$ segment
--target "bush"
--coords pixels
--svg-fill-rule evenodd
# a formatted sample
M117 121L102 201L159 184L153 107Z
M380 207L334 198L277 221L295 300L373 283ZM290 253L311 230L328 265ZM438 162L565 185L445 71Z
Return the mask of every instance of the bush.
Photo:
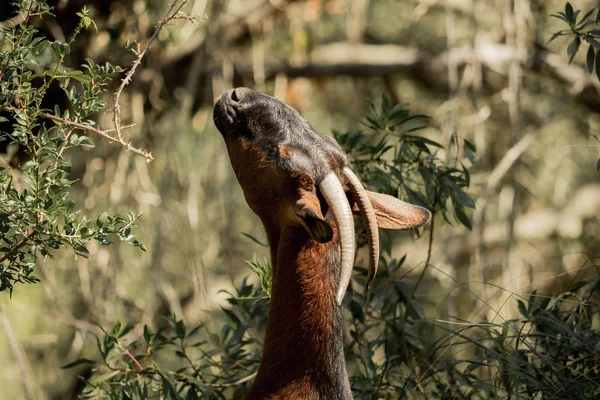
M26 18L24 23L11 27L1 27L5 51L0 52L0 100L2 129L0 140L8 142L8 147L17 150L25 156L14 168L5 162L0 167L0 285L0 292L8 290L11 294L16 283L34 283L39 280L33 275L37 259L48 260L58 248L70 247L78 256L87 257L86 244L94 240L103 245L110 245L119 240L140 248L145 249L132 232L140 215L132 211L124 216L111 216L105 212L94 218L87 218L68 196L74 181L70 179L71 163L66 160L65 155L77 148L94 147L94 143L86 134L93 132L106 135L90 118L106 106L99 96L105 91L114 74L123 70L108 63L100 66L90 59L77 70L69 70L63 63L79 33L93 24L85 7L79 15L80 23L71 37L65 42L46 40L28 21L35 17L42 18L51 12L45 2L21 0L20 7ZM69 108L61 109L58 105L51 110L43 107L44 98L54 82L58 82L68 101Z

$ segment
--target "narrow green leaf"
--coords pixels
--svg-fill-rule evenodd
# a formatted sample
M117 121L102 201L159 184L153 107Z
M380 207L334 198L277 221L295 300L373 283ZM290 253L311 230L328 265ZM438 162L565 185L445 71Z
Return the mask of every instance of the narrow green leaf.
M596 50L600 50L600 42L599 42L593 38L589 37L586 38L586 39Z
M568 21L571 25L574 24L574 11L572 5L568 1L565 5L565 14Z
M569 21L566 18L562 13L558 14L554 14L550 16L561 20L567 23L568 25Z
M120 338L124 336L132 330L135 326L134 324L129 323L118 333L118 337Z
M517 300L518 307L519 311L524 318L528 318L529 317L527 309L523 301L519 300Z
M444 180L452 190L456 198L460 203L466 207L475 209L475 204L473 200L469 197L459 185L450 178L444 178Z
M468 148L474 153L476 153L476 147L473 143L466 139L464 139L464 146Z
M600 51L597 51L596 53L596 57L595 68L597 77L600 81Z
M69 369L75 367L79 365L86 364L93 364L97 363L95 361L84 358L82 358L67 364L60 367L62 369Z
M384 94L382 94L382 114L388 116L391 109L390 101L389 101L388 97Z
M468 218L461 206L457 207L454 207L454 209L455 215L460 223L464 225L467 229L472 230L472 226L471 223Z
M567 50L567 54L569 58L569 64L571 63L577 52L579 48L580 44L580 39L579 37L575 37L570 43L568 46Z
M594 68L594 62L595 58L594 49L592 46L589 46L586 59L588 71L591 74L593 72Z
M263 247L269 247L268 243L263 242L251 235L247 233L243 232L240 233L253 241Z
M181 400L181 398L178 393L176 388L176 384L172 377L169 373L164 372L156 366L155 365L155 369L158 374L163 378L163 382L164 388L165 390L170 392L171 397L168 397L175 400Z
M580 25L582 24L593 14L594 10L592 7L584 16L583 16L578 25Z

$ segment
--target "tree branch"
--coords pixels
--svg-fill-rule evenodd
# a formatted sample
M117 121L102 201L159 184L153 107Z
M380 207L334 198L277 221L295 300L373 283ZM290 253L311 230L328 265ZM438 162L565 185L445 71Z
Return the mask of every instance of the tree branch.
M147 42L143 49L138 54L130 70L122 80L122 82L115 94L113 113L113 121L118 139L119 142L124 142L121 132L120 121L120 107L119 103L121 94L124 88L131 82L132 78L142 59L159 33L166 24L176 18L182 8L187 2L189 0L182 0L181 3L177 0L175 0L171 5L164 18L161 20L153 34ZM152 161L148 157L146 161Z
M110 142L116 142L125 147L126 149L144 157L145 157L147 162L154 160L153 156L150 152L137 148L133 147L130 142L125 142L124 138L118 138L114 137L109 134L110 130L102 130L97 128L72 121L64 119L60 117L51 114L45 113L39 114L45 118L60 122L80 129L93 132L100 135L106 139ZM130 127L131 125L127 126Z

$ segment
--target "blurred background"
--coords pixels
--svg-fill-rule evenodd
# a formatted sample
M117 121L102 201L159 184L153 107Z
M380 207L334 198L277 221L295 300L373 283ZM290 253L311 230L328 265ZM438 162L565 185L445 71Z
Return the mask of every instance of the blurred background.
M176 20L162 30L120 100L123 124L136 124L125 133L134 144L154 153L153 163L98 139L94 149L72 153L73 177L79 180L71 197L92 216L104 210L121 215L132 209L143 213L138 233L148 252L124 246L90 247L90 259L76 258L66 250L37 268L42 284L19 286L10 300L5 292L0 297L3 327L0 331L0 399L26 399L25 381L17 363L25 366L28 384L37 399L69 399L78 384L76 371L56 368L84 354L93 343L87 332L95 330L94 323L110 325L117 319L157 324L163 316L175 313L187 322L210 319L223 303L224 293L249 273L244 260L268 257L268 251L241 233L266 241L261 222L249 211L231 168L223 141L212 122L212 101L225 89L244 85L270 94L292 105L321 133L359 131L370 100L385 94L396 103L408 103L412 113L431 115L431 126L422 134L446 145L455 134L477 145L475 155L458 155L471 172L470 194L478 208L471 214L472 232L452 220L452 226L438 219L429 269L417 295L428 307L428 317L458 315L467 320L490 320L515 314L511 293L558 291L576 277L582 278L598 272L592 260L600 251L600 178L595 164L600 155L600 83L586 72L584 51L569 65L564 37L547 44L552 33L564 27L548 15L564 8L564 1L540 0L213 0L189 0L184 10L199 20ZM136 57L126 45L137 40L143 46L168 8L168 2L156 0L52 0L54 17L33 22L49 39L64 40L80 22L76 14L86 4L97 26L82 33L65 62L76 68L87 58L128 68ZM408 254L402 273L410 271L407 282L420 273L427 255L428 233L415 241L410 234L399 234L391 253L396 257ZM1 21L17 18L9 2L0 3ZM99 127L112 128L111 113L96 116ZM588 11L597 1L575 0L574 7ZM112 90L105 96L109 108L112 104ZM58 89L55 102L65 101Z

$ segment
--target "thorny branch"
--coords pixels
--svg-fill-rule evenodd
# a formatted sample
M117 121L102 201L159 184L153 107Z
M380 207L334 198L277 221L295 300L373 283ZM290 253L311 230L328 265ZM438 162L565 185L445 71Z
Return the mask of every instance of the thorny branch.
M154 160L153 155L149 152L132 146L131 142L127 142L122 138L117 138L108 133L114 130L105 130L96 128L92 126L65 119L49 113L40 113L39 115L45 118L84 130L96 133L111 142L116 142L123 146L128 150L145 158L147 162ZM5 108L10 111L18 110L18 108L11 106ZM128 125L120 128L127 128L134 125Z
M119 103L121 94L123 90L131 81L136 70L141 63L141 61L152 43L166 24L175 19L179 19L179 13L188 1L189 0L182 0L180 3L179 0L175 0L171 5L164 18L159 23L155 31L144 47L138 54L130 70L123 79L121 84L115 94L113 113L113 121L118 139L116 140L122 143L125 143L121 133L120 120L120 107ZM146 157L148 162L153 159Z
M96 128L92 126L86 125L72 121L64 119L60 117L50 114L44 113L39 114L45 118L60 122L65 124L96 133L102 136L110 142L116 142L122 145L128 150L133 152L146 158L146 161L149 162L154 159L153 155L149 152L132 146L130 142L126 142L120 135L118 139L108 133L112 130L104 130Z

